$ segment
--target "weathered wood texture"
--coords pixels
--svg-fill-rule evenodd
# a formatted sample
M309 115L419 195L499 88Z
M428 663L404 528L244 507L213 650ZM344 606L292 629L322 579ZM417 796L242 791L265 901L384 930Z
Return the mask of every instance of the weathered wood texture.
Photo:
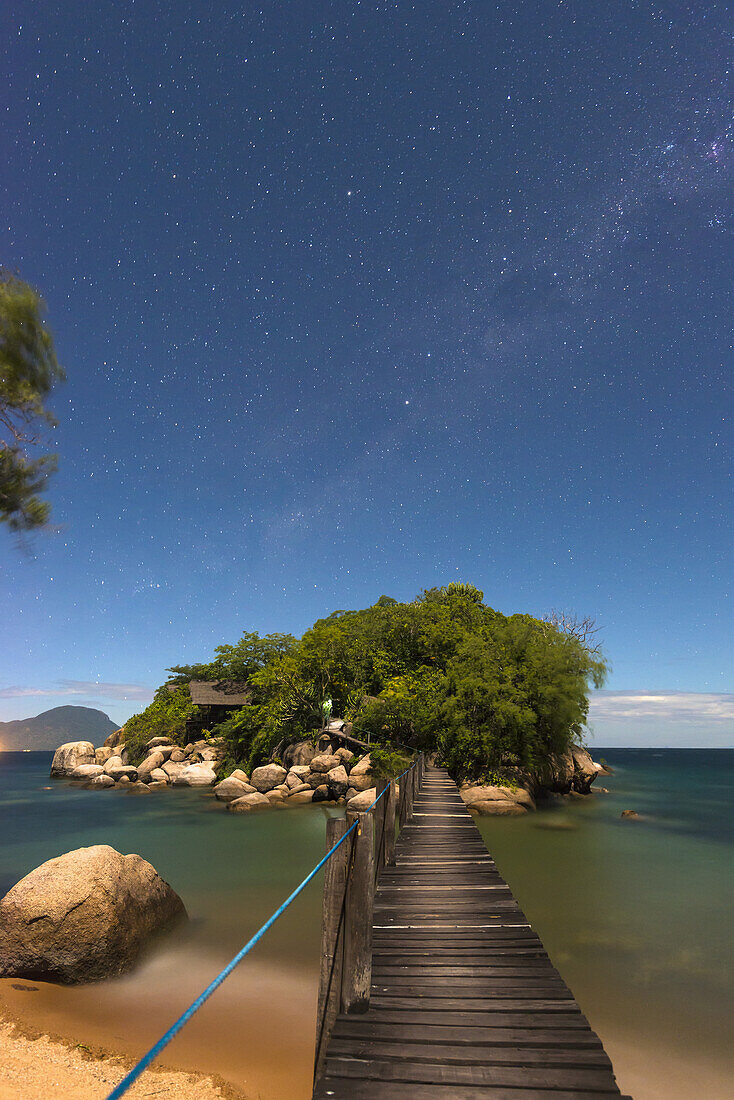
M397 839L395 864L383 866L375 896L372 936L372 985L368 1011L358 1015L339 1014L326 1051L325 1070L314 1091L315 1100L561 1100L597 1100L620 1095L608 1057L495 866L455 786L445 772L426 766L412 813Z
M373 923L374 871L374 817L372 813L351 813L347 811L347 828L357 821L357 828L350 851L350 866L348 870L345 902L343 971L342 975L341 1008L344 1013L365 1012L369 1006Z

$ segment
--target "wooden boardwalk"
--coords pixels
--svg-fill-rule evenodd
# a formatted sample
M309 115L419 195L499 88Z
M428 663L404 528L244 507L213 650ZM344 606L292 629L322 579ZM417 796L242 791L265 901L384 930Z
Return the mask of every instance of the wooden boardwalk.
M401 830L396 849L396 864L382 869L375 898L370 1009L362 1014L341 1014L337 1019L327 1049L325 1073L314 1091L315 1100L522 1100L591 1100L620 1095L607 1055L495 867L476 826L446 772L427 767L411 821Z

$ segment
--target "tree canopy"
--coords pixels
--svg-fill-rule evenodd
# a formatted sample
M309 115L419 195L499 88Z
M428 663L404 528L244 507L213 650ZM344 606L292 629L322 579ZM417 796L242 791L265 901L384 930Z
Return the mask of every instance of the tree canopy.
M51 506L39 496L49 475L56 467L56 456L49 454L32 457L31 450L41 445L43 431L56 423L45 403L55 383L64 380L64 373L57 360L52 335L43 321L45 306L37 291L16 276L0 270L0 520L17 532L29 531L47 524Z
M588 646L577 631L565 631L563 625L522 614L506 616L484 604L483 593L472 585L455 584L423 591L414 601L401 603L384 596L368 609L336 612L316 622L298 641L288 635L245 634L236 645L217 647L215 660L208 664L175 667L171 670L182 684L187 677L214 679L248 679L253 699L216 729L229 743L230 758L254 767L287 743L309 736L318 727L324 698L333 698L334 713L353 720L355 728L389 744L437 752L456 777L538 766L552 753L562 752L581 740L588 711L588 687L602 685L607 667L596 642Z

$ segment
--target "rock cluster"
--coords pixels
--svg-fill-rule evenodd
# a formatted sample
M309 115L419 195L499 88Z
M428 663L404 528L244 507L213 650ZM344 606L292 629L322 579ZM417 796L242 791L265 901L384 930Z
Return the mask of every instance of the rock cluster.
M307 741L289 747L285 757L287 767L273 762L254 769L251 776L238 769L218 783L217 770L225 751L219 740L199 741L182 748L166 737L154 737L146 744L146 757L136 767L129 764L125 743L117 732L107 740L115 742L96 749L90 742L76 742L62 745L55 754L50 775L81 781L89 789L121 789L146 792L167 786L212 788L216 798L232 812L245 813L257 808L294 806L322 802L346 804L355 809L366 809L376 797L375 782L371 774L369 754L359 758L343 746L334 748L327 738L318 747Z
M482 785L466 783L460 789L461 796L471 812L484 816L496 815L511 816L521 815L536 808L536 801L545 801L589 794L597 776L605 772L604 766L594 762L586 749L575 747L566 754L550 756L542 768L531 771L516 770L516 781L507 786Z
M112 733L103 746L97 749L89 742L72 742L59 747L54 756L50 775L83 781L85 785L93 789L122 788L144 792L165 786L209 787L217 782L216 770L222 760L224 751L218 739L197 741L182 748L166 737L154 737L146 744L146 756L138 766L130 765L123 730Z
M216 737L181 748L165 737L154 737L146 744L147 757L135 768L128 763L123 730L112 734L103 747L96 749L88 742L74 742L61 746L55 753L51 775L79 780L91 788L124 788L134 791L147 791L167 786L212 787L215 798L235 813L247 813L259 808L292 806L322 802L344 804L355 810L365 811L377 795L369 754L358 757L326 732L317 743L304 741L286 746L282 763L273 762L254 769L250 776L240 769L217 783L217 769L223 758L224 747ZM589 794L596 777L606 770L585 749L575 747L566 754L550 756L542 767L531 772L517 769L506 786L464 782L459 793L471 812L481 816L519 816L536 809L536 803Z
M287 767L273 763L254 769L250 777L241 771L234 772L214 788L215 797L227 805L228 811L236 813L247 813L260 808L293 806L322 802L345 804L354 809L364 809L376 798L376 789L370 771L370 755L356 759L346 747L309 752L310 743L304 742L290 747L291 751L286 756ZM309 757L309 763L290 763Z

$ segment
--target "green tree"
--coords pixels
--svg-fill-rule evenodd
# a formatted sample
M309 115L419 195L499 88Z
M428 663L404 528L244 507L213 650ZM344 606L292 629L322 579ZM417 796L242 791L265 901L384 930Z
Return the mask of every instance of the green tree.
M181 685L173 689L167 684L157 689L153 700L145 710L129 719L124 726L124 736L129 758L132 764L138 764L144 757L146 743L152 738L158 736L167 736L182 747L185 743L186 719L192 715L194 710L187 685Z
M44 430L57 423L45 404L54 385L66 377L57 360L52 336L44 321L44 304L37 291L14 275L0 270L0 520L17 532L29 531L44 526L48 521L51 506L40 497L49 474L56 468L56 455L48 454L31 457L32 449L41 445Z

